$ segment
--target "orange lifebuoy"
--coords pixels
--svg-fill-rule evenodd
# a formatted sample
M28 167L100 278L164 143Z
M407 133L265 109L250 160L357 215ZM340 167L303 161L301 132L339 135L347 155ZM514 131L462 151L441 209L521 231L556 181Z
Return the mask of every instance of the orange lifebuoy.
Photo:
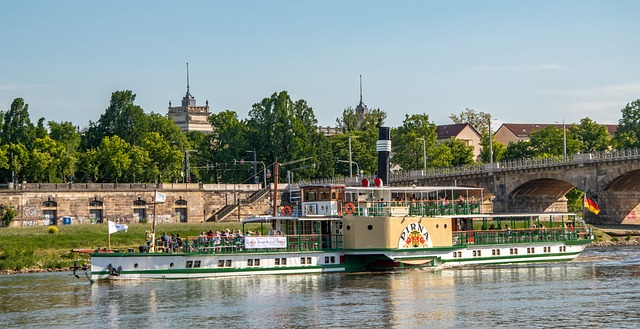
M285 216L290 216L292 213L292 208L290 206L286 206L281 210L281 214Z
M345 212L348 214L353 214L354 210L355 212L355 207L353 203L347 203L345 206Z

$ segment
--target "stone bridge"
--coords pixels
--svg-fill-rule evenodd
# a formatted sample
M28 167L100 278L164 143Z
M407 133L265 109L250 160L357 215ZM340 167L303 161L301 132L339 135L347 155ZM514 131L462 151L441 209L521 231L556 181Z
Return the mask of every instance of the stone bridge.
M598 202L600 212L597 216L587 211L584 218L588 223L607 224L640 224L640 149L606 151L600 153L576 154L567 159L531 159L454 168L441 168L430 170L425 173L421 171L405 172L390 175L389 184L393 186L410 184L421 185L459 186L480 187L485 188L485 199L492 201L494 212L524 212L567 211L566 193L575 187L585 192Z

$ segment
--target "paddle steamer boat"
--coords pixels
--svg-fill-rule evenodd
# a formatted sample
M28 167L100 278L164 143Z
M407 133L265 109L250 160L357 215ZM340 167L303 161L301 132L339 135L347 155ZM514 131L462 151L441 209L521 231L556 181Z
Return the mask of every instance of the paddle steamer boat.
M482 189L456 186L416 187L361 186L357 187L340 184L310 184L298 187L299 199L281 204L276 214L247 218L242 223L262 223L270 235L212 239L190 237L177 251L163 252L161 246L145 252L92 252L89 278L93 280L106 279L173 279L276 274L327 273L385 270L404 268L431 267L435 268L472 265L559 261L572 261L594 239L591 230L572 213L490 214L482 210L490 208L490 202L486 199ZM385 143L378 142L379 154Z

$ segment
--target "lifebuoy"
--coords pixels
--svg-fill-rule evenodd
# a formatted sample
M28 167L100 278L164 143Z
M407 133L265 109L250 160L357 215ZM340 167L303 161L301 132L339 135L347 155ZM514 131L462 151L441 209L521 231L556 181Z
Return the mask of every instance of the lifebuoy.
M281 210L281 214L285 216L290 216L292 213L292 208L290 206L286 206Z
M353 214L354 210L355 212L355 207L353 203L347 203L345 206L345 212L348 214Z

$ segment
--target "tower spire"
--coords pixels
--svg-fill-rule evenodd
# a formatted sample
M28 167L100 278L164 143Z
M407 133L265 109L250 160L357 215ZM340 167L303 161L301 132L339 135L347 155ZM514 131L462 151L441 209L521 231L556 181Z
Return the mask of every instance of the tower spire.
M187 75L187 94L189 94L189 71L188 62L186 63Z
M361 104L363 100L362 91L362 75L360 75L360 102Z

